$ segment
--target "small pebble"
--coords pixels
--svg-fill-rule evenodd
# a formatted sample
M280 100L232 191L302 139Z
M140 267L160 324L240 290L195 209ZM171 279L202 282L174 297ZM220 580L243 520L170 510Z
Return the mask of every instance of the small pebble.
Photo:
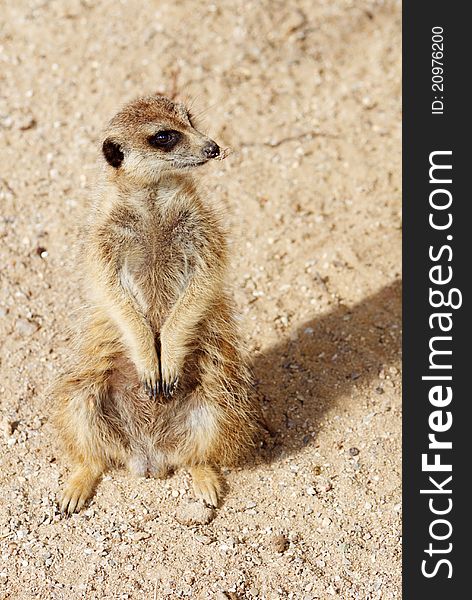
M26 319L18 318L15 324L15 331L19 334L23 336L28 336L32 335L37 331L38 331L40 327L38 323L34 321L30 321Z
M332 520L328 517L324 517L322 521L322 525L324 528L328 528L332 523Z
M349 453L351 456L355 456L359 455L360 452L358 448L354 447L352 447L349 449Z
M142 532L137 532L131 535L133 541L141 541L149 538L150 536L151 538L151 534L147 532L141 531Z
M288 547L289 545L289 541L283 534L273 535L270 541L270 545L272 549L279 553L283 553Z
M321 480L316 482L315 487L316 490L318 494L321 494L326 493L332 489L332 482L327 478L322 478Z
M209 523L214 519L215 515L214 509L206 506L201 502L190 501L192 502L183 503L178 509L175 516L176 519L180 524L188 526L195 525L205 525Z
M1 423L1 430L5 438L9 438L13 433L14 429L13 424L9 419L5 418L4 418Z
M18 125L20 126L17 127L22 131L26 131L34 128L37 126L37 122L35 118L34 117L30 117Z
M38 246L35 251L37 255L41 257L41 258L45 258L48 256L48 252L46 248L42 246Z
M212 543L213 539L208 536L204 535L196 535L195 538L198 542L204 545L208 545L208 544Z

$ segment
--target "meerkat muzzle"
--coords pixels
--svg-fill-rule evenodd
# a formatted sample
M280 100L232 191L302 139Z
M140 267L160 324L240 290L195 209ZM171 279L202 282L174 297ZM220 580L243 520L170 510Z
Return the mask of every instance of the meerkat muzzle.
M220 149L218 145L213 141L210 141L203 147L202 152L205 157L209 159L217 157L220 153Z

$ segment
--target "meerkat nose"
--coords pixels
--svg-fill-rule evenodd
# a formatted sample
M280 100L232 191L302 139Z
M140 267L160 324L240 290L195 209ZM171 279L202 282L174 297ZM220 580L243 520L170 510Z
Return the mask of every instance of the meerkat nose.
M220 149L219 147L214 141L210 141L203 147L202 151L205 157L209 159L214 158L220 154Z

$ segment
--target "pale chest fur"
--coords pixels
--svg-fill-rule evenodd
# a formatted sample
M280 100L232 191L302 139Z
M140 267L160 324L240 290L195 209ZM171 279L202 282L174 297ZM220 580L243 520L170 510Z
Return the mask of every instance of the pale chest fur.
M163 216L156 211L137 223L130 235L132 242L124 246L121 254L119 274L121 284L136 301L144 313L159 326L172 306L187 287L195 271L196 266L200 259L199 251L202 235L201 227L198 222L198 217L187 210Z

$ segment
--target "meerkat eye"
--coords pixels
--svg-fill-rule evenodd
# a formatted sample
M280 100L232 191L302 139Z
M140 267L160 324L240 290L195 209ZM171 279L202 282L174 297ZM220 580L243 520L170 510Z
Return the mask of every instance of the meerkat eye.
M180 141L181 137L181 133L177 131L173 130L164 130L156 133L148 138L148 141L151 146L164 150L170 150Z

